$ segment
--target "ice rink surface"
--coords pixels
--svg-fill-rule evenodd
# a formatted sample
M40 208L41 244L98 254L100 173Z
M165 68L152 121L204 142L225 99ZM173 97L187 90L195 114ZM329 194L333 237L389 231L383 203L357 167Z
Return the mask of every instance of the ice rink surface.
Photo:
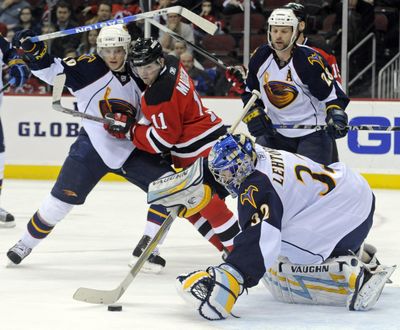
M107 312L107 306L87 304L73 300L72 296L76 289L81 286L99 289L114 289L128 272L127 264L132 250L141 237L147 210L145 194L127 183L100 183L88 197L86 204L75 208L32 253L19 267L6 268L7 261L6 252L20 237L28 221L52 187L52 182L38 181L6 180L1 205L16 216L17 228L0 229L0 330L51 330L160 329L334 329L400 329L400 269L392 275L393 284L386 286L382 295L374 309L368 312L351 312L339 307L292 305L275 302L262 284L239 297L233 313L241 317L212 322L204 320L184 303L176 293L175 278L178 274L221 263L220 254L195 231L194 227L180 218L175 221L162 247L162 256L167 259L167 266L163 273L158 275L139 274L119 302L123 307L123 312ZM400 191L376 190L377 206L374 226L368 240L378 248L378 258L384 264L400 264L400 220L399 215Z

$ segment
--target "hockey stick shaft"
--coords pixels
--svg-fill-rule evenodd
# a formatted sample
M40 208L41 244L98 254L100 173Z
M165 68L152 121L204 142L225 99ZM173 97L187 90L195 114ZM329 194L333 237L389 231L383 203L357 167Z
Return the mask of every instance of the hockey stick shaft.
M228 132L230 134L234 133L234 132L240 123L257 99L259 99L261 95L259 91L257 90L253 90L252 93L253 94L242 110L242 114L241 115L236 121L229 129Z
M5 90L6 90L17 81L16 80L15 78L11 78L10 81L7 82L0 91L0 95L2 92L3 94Z
M167 33L172 37L177 40L184 42L200 54L202 55L226 71L227 67L223 62L223 61L219 59L207 51L195 44L189 41L188 41L178 34L171 30L167 27L161 24L153 19L149 19L148 21L155 26L161 30Z
M178 215L181 207L176 207L171 209L169 214L160 227L157 233L138 259L135 265L131 269L119 286L112 290L99 290L87 288L78 288L73 297L74 299L79 301L96 304L112 304L119 300L132 282L148 258L161 240L168 231L172 223Z
M389 126L369 125L350 125L345 127L349 130L358 130L379 131L400 131L400 126ZM276 129L308 129L323 130L327 130L329 126L325 125L311 125L295 124L291 125L281 124L273 124L272 127Z
M54 110L68 114L73 116L90 120L105 124L114 124L114 120L95 116L77 111L76 110L63 107L61 103L61 99L63 90L65 84L66 76L65 74L60 74L55 77L53 84L53 93L52 98L53 96L52 106Z
M96 30L106 26L110 26L120 24L126 24L147 18L150 18L168 14L169 13L175 13L180 14L182 7L180 6L175 6L167 8L138 14L118 19L114 19L106 21L73 28L42 35L36 36L30 38L32 42L36 42L41 41L53 39L70 35L73 35L93 30Z
M30 38L32 42L35 42L53 39L70 35L73 35L93 30L96 30L106 26L110 26L120 24L126 24L148 18L152 18L173 13L179 14L206 32L212 35L217 31L217 26L209 21L195 14L180 6L174 6L168 8L142 13L118 19L114 19L106 21L73 28L33 37Z

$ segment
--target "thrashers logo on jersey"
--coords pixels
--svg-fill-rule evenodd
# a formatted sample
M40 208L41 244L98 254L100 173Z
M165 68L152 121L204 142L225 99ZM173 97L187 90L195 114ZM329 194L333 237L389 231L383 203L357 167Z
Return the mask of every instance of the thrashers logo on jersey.
M288 82L278 81L268 81L268 75L267 72L264 76L264 89L269 100L276 108L281 109L291 104L296 98L298 94L298 90L295 86ZM288 72L287 78L290 83L292 78L290 72Z
M314 52L309 57L308 55L308 60L311 65L315 65L313 64L315 63L319 64L322 68L323 69L325 69L325 66L322 59L318 54Z
M256 186L252 185L249 186L249 187L245 189L244 194L243 192L240 196L240 201L243 206L246 201L250 202L248 203L255 208L257 208L257 206L255 202L253 194L255 193L253 192L258 192L259 190Z
M134 106L125 100L113 98L110 99L109 96L111 92L111 88L107 87L104 95L104 99L100 100L99 102L99 106L101 113L103 117L108 113L112 112L115 113L120 113L129 114L133 116L134 117L136 117L136 112L137 112Z

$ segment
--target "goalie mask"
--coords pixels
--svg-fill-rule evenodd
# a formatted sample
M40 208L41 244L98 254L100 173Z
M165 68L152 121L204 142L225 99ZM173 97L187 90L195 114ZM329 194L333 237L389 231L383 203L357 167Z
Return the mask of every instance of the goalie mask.
M299 20L296 16L292 9L286 8L278 8L273 11L268 19L268 28L267 35L268 43L273 50L278 51L284 51L290 48L296 41L298 37L298 30ZM271 32L272 26L288 27L292 27L292 35L288 46L282 50L278 50L274 48L272 43Z
M247 177L255 171L255 165L257 157L252 140L243 134L233 135L229 134L220 138L213 147L208 157L208 166L216 181L225 187L232 196L236 197L238 194L240 186Z

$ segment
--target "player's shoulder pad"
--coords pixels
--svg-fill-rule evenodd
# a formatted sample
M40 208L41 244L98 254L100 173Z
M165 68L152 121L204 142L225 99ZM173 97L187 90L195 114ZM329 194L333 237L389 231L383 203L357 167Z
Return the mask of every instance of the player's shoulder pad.
M103 76L110 70L105 63L98 55L94 54L84 54L76 58L67 57L62 60L62 64L67 77L66 85L74 90L78 90L83 88L89 85Z
M326 61L322 55L315 49L311 47L304 45L297 45L293 52L293 62L296 69L312 70L324 71L327 65Z
M261 219L267 220L273 226L279 229L281 228L281 222L283 211L283 205L279 196L267 175L257 170L247 178L241 186L238 196L239 218L245 217L246 218L251 219L252 225L255 225L254 221ZM258 217L254 216L258 213Z
M260 46L252 53L249 63L249 69L250 71L250 67L253 72L257 72L259 67L261 66L272 53L272 50L268 44L264 44Z
M165 65L161 72L160 76L146 92L144 96L145 100L148 105L156 105L165 102L170 101L172 97L174 90L176 81L178 77L179 71L179 61L176 57L168 54L165 58Z

